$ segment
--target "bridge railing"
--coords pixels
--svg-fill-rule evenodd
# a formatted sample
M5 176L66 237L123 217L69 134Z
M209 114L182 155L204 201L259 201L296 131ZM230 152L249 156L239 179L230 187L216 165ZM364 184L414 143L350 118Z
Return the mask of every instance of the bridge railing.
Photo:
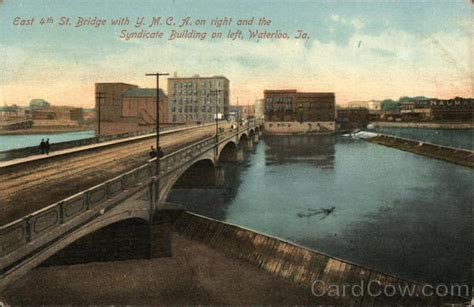
M0 227L0 258L43 235L54 228L69 222L89 210L98 208L106 200L111 198L135 185L140 182L142 183L151 180L152 172L150 164L146 164L114 178L46 207L31 214L25 217Z
M155 161L150 162L116 177L44 208L26 216L0 227L0 259L17 249L28 244L37 238L45 234L54 228L70 222L84 213L93 209L97 209L104 201L111 198L137 184L149 181L155 173L154 165ZM160 161L160 172L159 176L163 176L183 164L183 162L188 161L215 146L215 137L213 136L199 141L191 145L178 150L164 157ZM248 126L241 126L236 129L227 131L218 136L219 142L248 129ZM256 123L251 123L249 127L255 127ZM4 264L1 260L0 267Z

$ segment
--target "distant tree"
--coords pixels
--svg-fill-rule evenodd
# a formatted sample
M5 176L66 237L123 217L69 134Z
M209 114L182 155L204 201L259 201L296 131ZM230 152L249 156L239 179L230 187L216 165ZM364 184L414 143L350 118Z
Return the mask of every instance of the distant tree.
M422 100L427 100L428 98L424 96L414 96L416 97L402 96L404 97L400 97L399 100L400 103L407 102L414 102Z
M43 99L38 99L36 98L31 100L29 105L31 109L37 109L48 108L50 107L50 103Z
M382 110L385 111L398 111L400 107L400 103L399 101L395 101L391 99L386 99L381 102L382 106Z
M398 101L399 102L401 103L406 102L413 102L414 100L413 98L406 96L402 96L404 97L400 97Z

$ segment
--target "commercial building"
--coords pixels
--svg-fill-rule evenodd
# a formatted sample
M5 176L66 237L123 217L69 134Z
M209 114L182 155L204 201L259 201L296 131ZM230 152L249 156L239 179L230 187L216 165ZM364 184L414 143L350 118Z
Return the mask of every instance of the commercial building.
M365 108L369 110L376 111L380 111L382 108L382 102L378 100L371 100L367 101L352 101L348 103L347 107L352 108Z
M267 133L281 134L304 133L322 133L326 132L330 133L335 131L335 118L336 114L335 107L335 93L301 92L293 89L291 90L264 90L265 112L265 121L264 125Z
M242 120L251 119L255 118L255 105L240 105L238 106L234 105L230 105L229 109L229 113L227 117L227 119L232 120Z
M431 109L431 116L433 120L444 121L444 120L451 121L472 121L474 112L474 99L470 98L466 98L456 97L456 98L444 100L438 99L429 99L428 102Z
M96 99L97 121L96 130L98 134L103 135L123 133L153 129L156 125L156 88L140 88L136 85L124 83L95 83ZM168 124L168 98L160 88L160 124Z
M427 100L415 100L417 101L405 102L400 102L400 112L402 120L411 120L415 121L426 120L431 120L432 117L431 112L431 106Z
M196 75L192 77L179 77L168 78L169 112L169 122L174 123L203 122L210 122L215 120L216 114L219 119L227 118L229 111L229 97L230 93L229 86L229 81L225 76L202 77Z
M255 118L255 105L242 105L241 107L240 105L242 117L240 118L244 119Z
M4 105L6 106L0 107L0 121L7 121L22 120L26 119L26 116L25 109L16 105L12 105L10 106Z

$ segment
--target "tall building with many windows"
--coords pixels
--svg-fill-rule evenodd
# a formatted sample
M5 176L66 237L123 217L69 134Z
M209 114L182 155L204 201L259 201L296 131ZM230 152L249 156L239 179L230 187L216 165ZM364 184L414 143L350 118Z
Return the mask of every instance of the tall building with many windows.
M202 77L196 76L190 77L180 77L168 78L169 123L204 122L214 121L216 116L220 119L226 118L229 112L229 81L225 76ZM216 108L216 101L217 103L217 111Z

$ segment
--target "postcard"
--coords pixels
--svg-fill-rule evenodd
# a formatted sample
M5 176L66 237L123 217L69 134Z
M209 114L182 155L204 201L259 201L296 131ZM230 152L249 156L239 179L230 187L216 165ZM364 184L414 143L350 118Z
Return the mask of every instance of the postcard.
M263 0L179 0L0 0L0 305L283 305L431 305L472 303L473 116L474 112L472 26L473 2L466 0Z

